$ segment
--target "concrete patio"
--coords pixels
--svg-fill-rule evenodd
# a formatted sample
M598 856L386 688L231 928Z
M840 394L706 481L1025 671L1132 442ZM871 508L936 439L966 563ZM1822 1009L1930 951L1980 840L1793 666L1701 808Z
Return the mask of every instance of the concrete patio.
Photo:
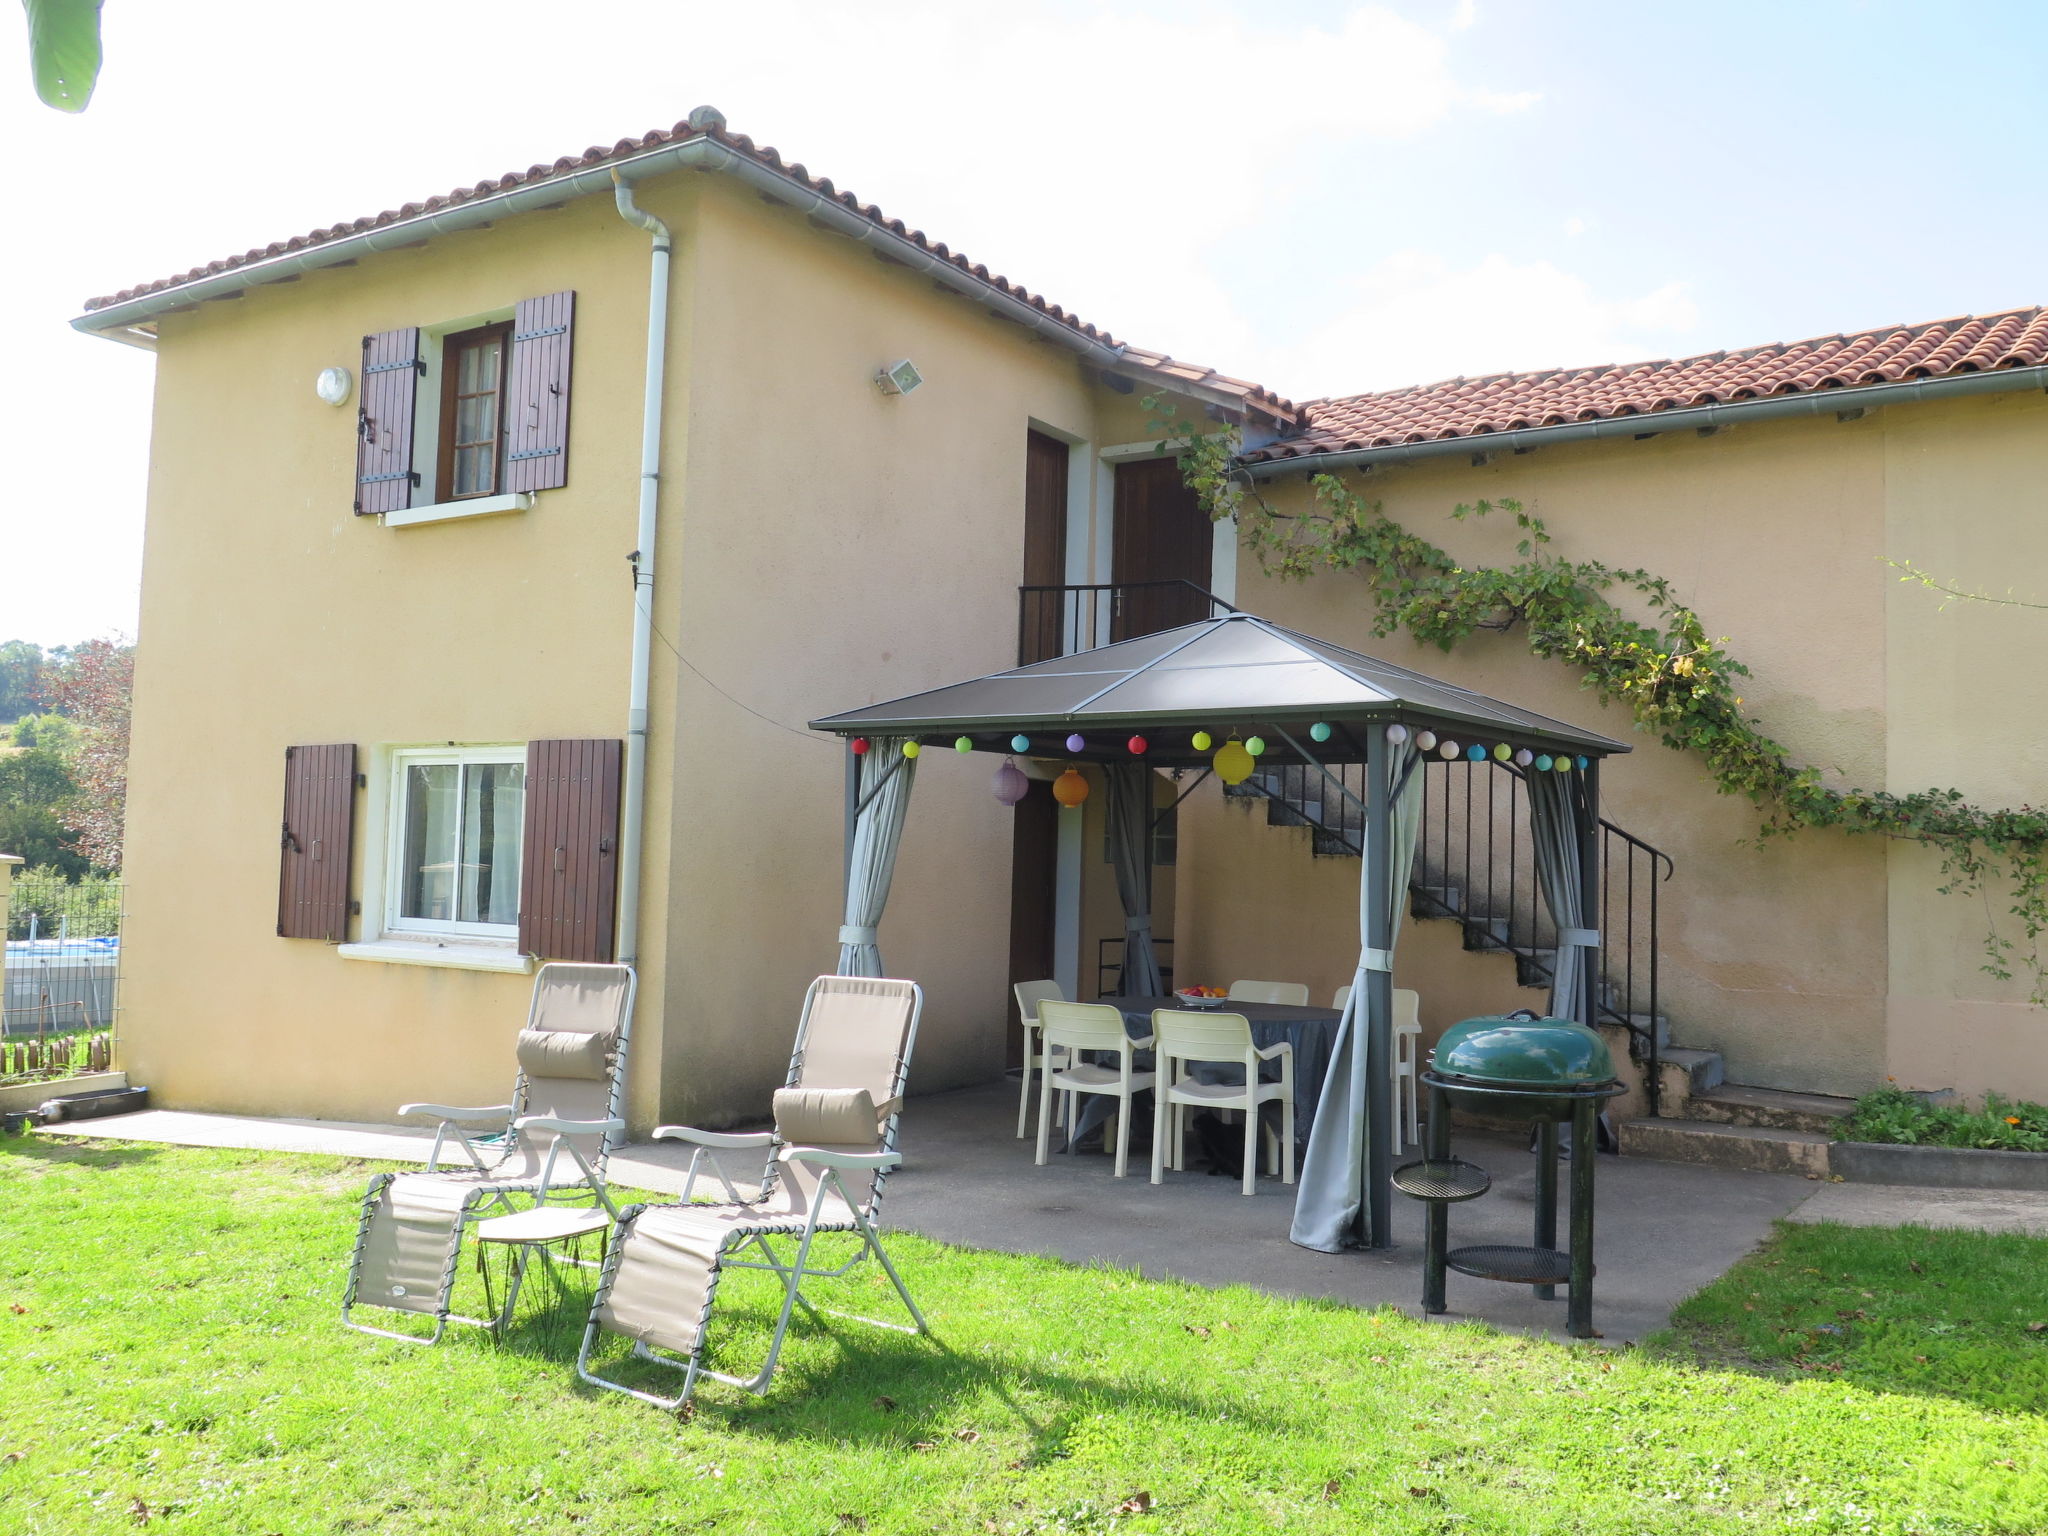
M1421 1206L1397 1199L1394 1249L1329 1256L1298 1248L1286 1239L1293 1191L1268 1178L1248 1200L1235 1180L1194 1172L1168 1175L1160 1187L1148 1183L1149 1163L1134 1154L1131 1176L1117 1181L1109 1157L1086 1152L1033 1165L1033 1142L1014 1139L1015 1080L913 1099L903 1117L904 1168L889 1184L883 1212L887 1225L966 1247L1048 1255L1210 1285L1248 1284L1270 1292L1420 1312ZM1777 1219L1888 1225L1908 1222L2048 1233L2048 1196L1822 1184L1804 1178L1605 1156L1598 1168L1595 1325L1609 1344L1636 1339L1665 1325L1673 1307L1764 1240ZM402 1162L423 1162L432 1138L430 1129L306 1120L274 1120L153 1110L51 1128L50 1134L339 1155ZM1520 1142L1464 1132L1456 1149L1493 1173L1492 1192L1451 1212L1451 1243L1528 1243L1533 1199L1533 1160ZM1561 1339L1564 1301L1537 1301L1528 1289L1451 1275L1448 1316ZM619 1185L667 1193L678 1191L689 1156L681 1144L633 1143L612 1158L611 1177Z

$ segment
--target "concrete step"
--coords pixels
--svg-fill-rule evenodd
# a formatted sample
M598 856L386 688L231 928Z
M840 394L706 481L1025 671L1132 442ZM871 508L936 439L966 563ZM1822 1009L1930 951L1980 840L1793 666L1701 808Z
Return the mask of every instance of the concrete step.
M1639 1043L1653 1032L1661 1053L1671 1048L1671 1021L1667 1015L1627 1014L1627 1020L1634 1030L1641 1032L1637 1037Z
M1434 885L1424 884L1411 893L1411 915L1421 919L1442 918L1449 914L1462 914L1464 907L1464 890L1458 885Z
M1724 1062L1719 1052L1678 1047L1671 1047L1660 1052L1663 1080L1662 1087L1664 1099L1667 1106L1713 1090L1723 1083Z
M1622 1123L1618 1129L1621 1154L1728 1169L1824 1177L1829 1173L1830 1139L1826 1136L1804 1131L1681 1120L1645 1118Z
M1731 1125L1800 1131L1824 1136L1830 1135L1836 1123L1853 1109L1853 1100L1839 1097L1723 1084L1692 1097L1685 1112L1693 1120Z

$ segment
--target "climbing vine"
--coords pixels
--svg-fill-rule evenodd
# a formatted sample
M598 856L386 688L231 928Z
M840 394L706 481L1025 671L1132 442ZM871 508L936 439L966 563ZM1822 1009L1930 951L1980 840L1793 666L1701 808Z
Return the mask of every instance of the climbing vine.
M1183 478L1213 518L1231 517L1267 573L1298 580L1322 570L1360 571L1374 602L1373 634L1402 632L1448 651L1477 631L1523 631L1533 654L1571 664L1598 698L1627 707L1638 725L1672 749L1698 753L1723 793L1744 795L1760 810L1764 837L1819 827L1910 840L1928 848L1940 859L1941 893L1979 894L2004 881L2023 941L1987 932L1984 970L2004 980L2020 964L2031 977L2031 1002L2048 1005L2048 974L2040 949L2048 927L2048 813L2034 808L1983 809L1952 788L1904 793L1830 787L1744 713L1739 681L1750 674L1658 575L1555 555L1544 521L1513 500L1479 501L1453 510L1459 520L1506 514L1517 529L1516 564L1471 567L1386 516L1380 504L1360 497L1333 474L1313 475L1308 510L1284 513L1266 500L1238 469L1234 433L1204 430L1153 396L1154 425L1177 450ZM1635 598L1646 618L1623 611L1615 597Z

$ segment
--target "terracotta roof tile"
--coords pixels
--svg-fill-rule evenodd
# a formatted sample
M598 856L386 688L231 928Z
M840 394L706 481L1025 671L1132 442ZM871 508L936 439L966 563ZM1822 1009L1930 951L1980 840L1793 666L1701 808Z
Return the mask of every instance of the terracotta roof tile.
M1493 375L1306 402L1303 430L1245 456L1255 462L1468 437L1576 422L1586 422L1781 395L1901 382L1905 380L2048 364L2048 309L2034 307L1667 360Z
M1295 404L1254 383L1119 343L1112 335L913 228L839 188L828 178L813 176L802 163L787 163L774 147L757 145L749 136L728 131L721 117L707 126L694 129L688 121L609 145L595 145L546 165L534 165L376 214L328 226L85 302L87 313L274 258L448 208L486 196L697 137L709 137L813 192L832 199L1002 293L1031 306L1080 335L1123 351L1130 363L1235 397L1281 419L1293 418Z

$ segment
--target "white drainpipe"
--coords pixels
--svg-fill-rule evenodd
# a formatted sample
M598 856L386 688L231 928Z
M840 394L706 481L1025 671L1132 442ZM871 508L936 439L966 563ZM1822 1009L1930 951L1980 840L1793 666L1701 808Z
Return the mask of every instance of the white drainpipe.
M620 888L617 923L617 957L622 964L637 964L646 789L646 766L660 464L661 413L663 407L670 261L673 239L666 225L634 204L630 182L615 169L612 173L617 210L624 219L652 235L652 245L636 549L634 559L634 605L628 721L621 813Z

